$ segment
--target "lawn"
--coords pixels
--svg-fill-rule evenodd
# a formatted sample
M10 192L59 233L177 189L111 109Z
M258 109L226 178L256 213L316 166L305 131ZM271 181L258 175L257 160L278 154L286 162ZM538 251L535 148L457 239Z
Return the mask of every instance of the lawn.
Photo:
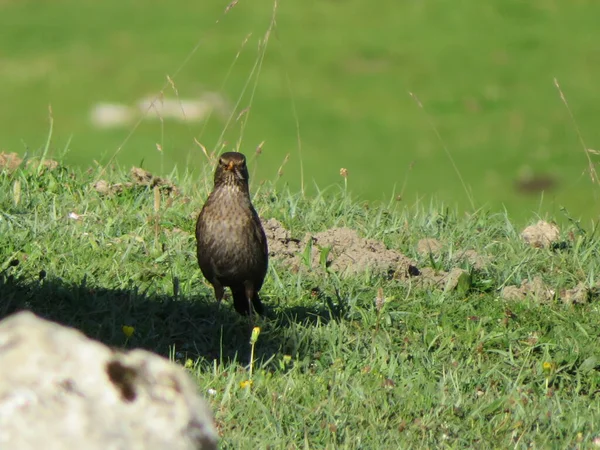
M401 195L400 205L427 207L433 200L468 212L482 208L507 213L515 223L523 224L533 216L547 214L566 224L569 217L584 218L586 228L597 215L598 188L590 179L585 148L598 149L600 136L598 121L600 57L597 51L599 4L590 0L536 0L525 3L517 0L400 2L385 0L374 5L364 1L282 2L242 0L227 9L228 2L58 0L51 2L25 1L0 3L3 37L0 49L0 151L34 153L45 144L48 128L48 104L52 106L54 125L51 153L80 168L117 161L123 168L136 164L165 175L174 168L200 174L207 163L196 140L210 150L239 147L250 156L264 140L256 168L255 182L275 179L286 154L290 155L281 179L294 191L318 192L315 187L339 184L339 168L348 168L348 187L357 198L386 202ZM90 123L90 111L98 102L115 102L131 106L144 97L162 92L165 97L187 99L216 91L230 106L231 118L214 114L208 122L148 120L101 130ZM571 117L554 84L555 77L560 84L575 120Z
M151 349L185 366L212 408L224 448L589 448L598 441L600 376L597 279L599 246L597 236L572 222L562 228L557 246L536 249L522 242L520 231L505 214L480 212L466 215L433 203L427 207L401 208L396 202L374 206L354 201L342 186L307 197L286 187L282 179L253 190L256 207L263 219L277 219L297 239L336 227L347 227L413 259L418 269L439 272L458 267L468 271L470 281L457 289L425 288L414 279L368 270L347 277L324 265L322 256L313 264L306 248L301 249L296 269L273 257L262 296L269 313L255 323L261 328L250 375L249 323L235 314L229 300L218 310L210 287L203 282L194 254L193 223L210 186L184 172L171 173L171 181L156 189L132 182L128 171L97 168L87 172L64 165L49 171L36 163L0 173L0 293L0 318L23 308L80 330L114 347ZM502 288L538 278L551 291L550 298L533 294L516 301L504 298ZM566 302L565 291L580 284L590 290L577 304ZM419 240L432 237L441 243L440 251L430 254L419 252ZM119 192L104 195L97 190L99 179L122 184ZM476 250L484 264L457 259L465 250Z

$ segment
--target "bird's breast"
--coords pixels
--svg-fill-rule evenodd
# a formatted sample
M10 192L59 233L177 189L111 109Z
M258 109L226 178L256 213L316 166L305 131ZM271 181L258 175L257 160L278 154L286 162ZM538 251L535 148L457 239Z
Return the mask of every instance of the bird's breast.
M248 197L241 192L229 189L222 189L214 192L208 200L201 214L198 239L203 242L205 247L219 260L236 260L258 252L262 252L262 244L257 228L261 230L261 225Z

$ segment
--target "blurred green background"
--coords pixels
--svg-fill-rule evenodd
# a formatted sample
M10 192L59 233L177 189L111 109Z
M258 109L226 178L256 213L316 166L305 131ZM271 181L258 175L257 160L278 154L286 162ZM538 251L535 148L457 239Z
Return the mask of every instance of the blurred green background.
M105 164L121 146L116 159L121 166L138 165L165 175L175 166L200 173L207 162L194 138L211 150L219 147L221 132L229 150L242 138L241 150L250 156L264 140L254 182L274 178L286 154L290 154L281 182L300 188L300 159L303 163L306 190L342 184L339 168L348 168L348 187L357 198L387 201L401 193L400 205L438 201L467 210L471 209L469 198L443 147L447 148L471 193L476 207L508 211L511 218L521 222L546 213L561 217L560 206L587 221L598 218L598 188L587 175L588 161L575 127L552 79L558 78L588 148L600 149L600 45L600 2L589 0L382 0L378 2L329 0L279 1L264 60L260 66L260 44L269 28L274 5L272 0L241 0L224 14L228 1L84 0L0 1L0 151L39 152L48 134L48 107L51 103L55 122L51 149L56 157L68 146L66 163L89 167L94 159ZM105 101L134 107L141 98L160 93L168 75L172 77L180 100L198 99L210 91L232 109L239 103L227 128L227 113L214 114L206 121L147 118L135 129L135 121L118 126L99 128L89 119L94 106ZM164 98L178 98L169 84L165 85ZM297 125L303 150L298 151ZM250 106L239 121L235 117ZM594 164L600 156L589 154ZM411 91L424 105L420 108Z

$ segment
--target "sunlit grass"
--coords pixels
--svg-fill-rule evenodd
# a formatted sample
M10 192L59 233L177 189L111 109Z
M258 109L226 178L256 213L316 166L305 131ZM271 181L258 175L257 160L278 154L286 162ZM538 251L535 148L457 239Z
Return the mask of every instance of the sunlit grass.
M0 173L0 268L0 317L22 308L80 329L90 336L117 347L143 347L172 358L188 370L213 410L224 448L329 448L560 447L590 446L597 437L600 415L597 398L600 386L597 321L597 296L584 305L565 305L560 300L560 290L582 283L593 287L597 281L599 244L594 233L579 228L575 222L561 229L561 239L566 244L553 250L527 247L508 215L479 211L465 216L434 202L403 209L396 203L376 206L355 202L342 184L308 197L270 182L256 187L254 201L263 218L277 218L297 237L339 225L358 230L361 236L377 239L417 261L418 266L447 270L458 265L472 273L467 293L419 288L407 282L367 272L350 278L308 270L293 271L273 259L261 294L270 314L265 318L256 318L256 330L251 337L247 321L237 315L227 299L219 309L196 264L193 231L194 219L209 189L210 171L201 177L175 172L170 175L180 194L137 184L112 195L102 195L94 189L98 171L84 172L62 166L48 171L35 164ZM558 294L551 302L502 300L499 289L538 276ZM455 254L470 248L489 259L480 270L456 261ZM435 238L443 244L439 255L422 255L416 249L421 238ZM102 175L109 183L130 182L128 170L107 168Z

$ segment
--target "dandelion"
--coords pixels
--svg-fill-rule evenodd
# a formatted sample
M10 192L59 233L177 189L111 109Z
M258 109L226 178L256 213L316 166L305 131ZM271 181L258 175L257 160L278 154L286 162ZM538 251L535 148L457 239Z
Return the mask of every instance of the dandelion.
M240 383L240 388L249 388L251 385L252 387L253 381L251 380L245 380L241 382Z
M127 339L131 338L135 331L135 328L132 326L128 326L124 325L123 327L122 325L122 331L126 337Z
M186 369L190 369L193 368L194 364L193 360L188 358L185 363L184 366Z
M253 371L254 351L255 345L258 339L259 333L260 335L260 327L254 327L252 331L251 337L250 339L251 351L250 360L249 377L251 380Z
M218 392L214 389L210 388L207 391L207 393L211 396L215 396L217 393Z
M549 391L550 383L551 377L552 379L556 368L556 363L547 361L546 361L542 363L542 368L545 373L545 388L546 386L547 395L551 395L551 391Z
M252 331L250 342L251 345L253 345L256 343L261 330L260 331L260 327L254 327Z

